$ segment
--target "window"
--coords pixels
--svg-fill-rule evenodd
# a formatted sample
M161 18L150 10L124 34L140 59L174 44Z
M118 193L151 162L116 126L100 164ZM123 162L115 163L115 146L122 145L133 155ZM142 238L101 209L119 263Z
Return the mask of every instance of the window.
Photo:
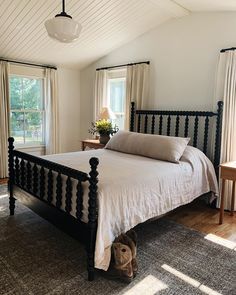
M120 128L118 129L123 130L125 126L125 107L126 85L126 71L124 70L117 70L113 71L110 71L108 74L107 87L107 91L108 105L114 113L116 115L116 119L113 120L113 124L115 124Z
M39 145L44 144L44 121L45 123L44 96L43 85L44 83L43 78L28 77L15 75L11 75L10 78L10 130L11 136L15 137L15 143L18 145Z

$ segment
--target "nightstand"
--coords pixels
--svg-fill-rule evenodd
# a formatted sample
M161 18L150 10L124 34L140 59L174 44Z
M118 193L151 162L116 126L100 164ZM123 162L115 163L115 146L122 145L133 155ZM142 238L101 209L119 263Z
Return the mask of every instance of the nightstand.
M236 171L236 161L232 161L234 162L229 162L221 164L220 167L220 177L222 180L221 198L220 209L220 213L219 224L223 224L224 210L225 190L225 181L228 180L232 180L233 182L232 192L231 199L231 215L232 217L234 213L235 195L235 191Z
M99 140L91 139L85 139L87 140L82 140L81 143L82 150L83 152L86 148L87 147L91 149L100 149L104 148L105 145L100 143Z

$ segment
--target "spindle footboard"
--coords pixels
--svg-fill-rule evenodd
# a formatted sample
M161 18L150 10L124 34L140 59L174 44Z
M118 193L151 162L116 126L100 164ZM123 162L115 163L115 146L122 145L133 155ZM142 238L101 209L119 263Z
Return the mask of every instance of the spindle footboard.
M91 158L89 162L91 169L88 174L26 153L14 149L14 138L10 137L8 140L9 144L8 150L9 158L9 203L10 215L14 215L15 205L14 187L18 187L35 198L34 200L27 201L26 195L22 201L28 203L32 209L41 215L39 211L43 212L42 216L55 224L61 226L75 236L85 244L87 252L87 260L88 278L90 281L94 279L94 257L96 237L98 212L97 199L97 189L98 177L97 167L99 163L98 158ZM83 185L87 181L89 185L88 202L88 209L87 224L83 220L83 194L84 196ZM77 181L76 192L76 218L70 214L72 207L72 181ZM65 188L65 210L62 210L63 191L62 187L66 177ZM55 199L53 202L53 195L55 195ZM52 184L56 181L56 185Z

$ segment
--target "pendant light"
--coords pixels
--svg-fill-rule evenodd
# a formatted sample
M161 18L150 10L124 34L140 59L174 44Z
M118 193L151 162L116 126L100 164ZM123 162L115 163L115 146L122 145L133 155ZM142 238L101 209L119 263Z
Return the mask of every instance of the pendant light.
M48 35L52 38L64 43L69 43L74 41L77 40L81 31L82 27L81 25L72 19L72 17L65 12L65 0L62 0L62 11L61 13L56 15L54 18L50 19L45 22L45 25Z

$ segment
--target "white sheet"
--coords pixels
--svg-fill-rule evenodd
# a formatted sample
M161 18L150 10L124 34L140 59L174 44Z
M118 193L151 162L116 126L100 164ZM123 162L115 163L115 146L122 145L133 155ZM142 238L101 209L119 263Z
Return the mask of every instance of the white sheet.
M104 149L54 155L45 156L44 158L85 172L90 172L89 159L96 156L100 162L98 168L99 175L98 192L98 225L96 241L95 258L95 267L100 269L107 270L110 262L110 248L113 241L116 236L151 218L160 216L170 211L179 206L190 202L197 197L212 190L218 196L218 186L213 166L209 159L198 149L188 146L179 164L160 161L144 157L122 153ZM75 194L73 200L73 209L71 214L75 216ZM84 201L87 203L87 197L88 187L86 184Z

